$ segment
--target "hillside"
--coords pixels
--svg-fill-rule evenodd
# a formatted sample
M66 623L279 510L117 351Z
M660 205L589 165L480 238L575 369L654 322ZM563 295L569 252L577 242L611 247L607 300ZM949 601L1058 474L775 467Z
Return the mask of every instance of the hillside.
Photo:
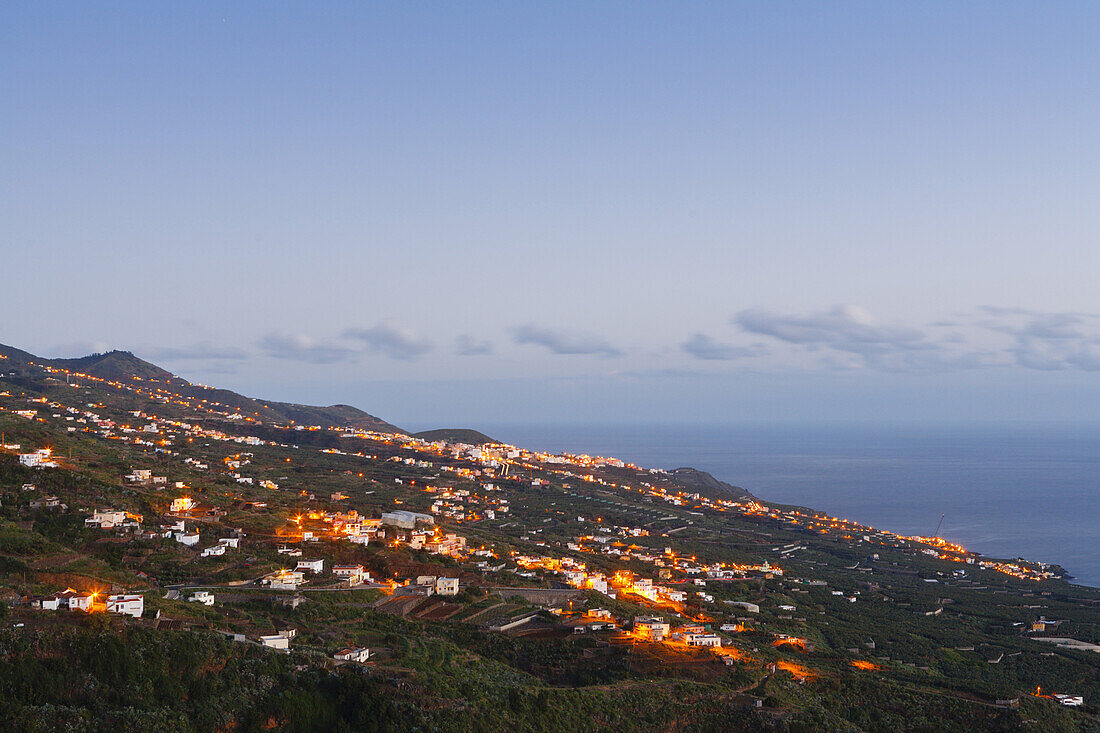
M307 426L318 425L324 427L339 426L390 433L405 433L400 428L354 407L346 405L316 406L257 400L231 391L194 384L136 356L131 352L118 350L69 359L47 359L13 347L0 345L0 356L6 357L3 364L8 368L35 364L93 376L110 381L138 380L159 382L181 395L230 407L241 413L266 422L294 423Z
M670 472L672 476L681 481L688 486L710 492L716 492L721 495L739 498L755 498L751 493L742 488L720 481L707 472L689 467L680 467Z
M76 361L79 372L6 348L0 369L0 715L13 730L54 730L60 713L91 729L211 731L409 730L626 731L1098 731L1100 722L1100 590L1071 584L1057 565L986 557L937 537L909 537L806 509L768 503L696 469L660 470L614 460L488 444L473 452L458 444L482 435L465 430L429 431L420 435L347 429L363 413L343 405L321 408L258 401L162 375L121 352ZM121 368L159 376L100 378Z
M443 441L451 443L461 443L473 445L495 444L500 442L476 430L456 428L444 428L424 431L412 434L413 436L427 441Z

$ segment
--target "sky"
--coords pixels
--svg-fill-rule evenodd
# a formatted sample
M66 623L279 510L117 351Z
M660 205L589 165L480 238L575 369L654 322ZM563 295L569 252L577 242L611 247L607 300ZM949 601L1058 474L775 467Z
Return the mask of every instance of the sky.
M643 3L56 2L0 7L0 342L54 358L124 348L192 380L271 399L324 404L350 403L402 426L476 425L487 422L716 422L746 420L1093 420L1100 405L1100 135L1100 5L1084 3Z

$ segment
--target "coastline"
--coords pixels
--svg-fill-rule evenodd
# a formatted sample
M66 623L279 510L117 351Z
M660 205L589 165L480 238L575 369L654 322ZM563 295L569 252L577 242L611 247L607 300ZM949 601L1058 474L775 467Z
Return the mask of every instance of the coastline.
M1064 512L1066 506L1086 508L1100 489L1100 431L1096 426L966 424L943 426L776 424L677 425L497 424L478 427L495 439L531 448L607 454L648 467L671 469L688 465L743 489L772 505L804 507L905 536L931 536L942 513L946 516L939 536L993 559L1023 558L1064 568L1075 584L1100 588L1100 528L1087 520L1087 511Z

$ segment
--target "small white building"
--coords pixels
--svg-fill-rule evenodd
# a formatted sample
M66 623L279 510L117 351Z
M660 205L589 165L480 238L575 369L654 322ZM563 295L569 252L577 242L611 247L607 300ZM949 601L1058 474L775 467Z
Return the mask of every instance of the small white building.
M349 585L353 586L363 584L365 577L365 573L362 565L348 565L344 566L338 565L333 567L333 574L339 578L346 579Z
M211 606L214 604L214 595L208 591L197 591L191 595L188 599L189 602L193 602L200 603L204 605Z
M57 462L51 459L52 450L48 448L43 448L33 452L19 455L19 461L21 465L34 468L55 468L59 466Z
M300 584L304 582L304 576L302 572L298 571L282 570L265 578L263 582L269 585L273 590L296 590Z
M661 641L668 637L670 630L670 624L662 619L653 617L648 617L644 618L636 618L634 622L633 628L636 635L656 641Z
M721 639L717 634L696 633L694 634L686 634L685 641L689 646L704 647L717 647L721 646Z
M172 500L170 507L170 512L184 512L189 511L196 505L193 499L189 497L180 497Z
M278 634L274 635L259 636L259 640L262 645L271 648L283 650L289 650L289 639L285 636Z
M139 594L120 594L108 596L106 600L106 611L109 613L115 613L129 615L135 618L140 618L144 612L144 597Z
M68 599L68 607L71 611L75 610L90 611L93 604L94 596L90 594L86 595L82 594L75 594Z
M369 650L365 648L345 648L338 651L334 654L334 659L342 661L347 661L363 663L367 661L369 657Z
M439 577L435 583L435 590L436 594L446 596L456 596L459 590L459 578Z
M115 511L104 510L100 511L95 511L91 517L85 519L85 526L90 527L97 527L105 529L109 529L121 524L126 520L126 512L122 511Z
M175 532L174 535L176 541L188 547L192 547L198 544L200 540L200 535L195 532L188 532L184 531L182 532Z
M72 610L87 610L91 608L93 596L71 589L53 594L42 599L40 605L43 610L58 610L62 608Z
M306 571L318 574L323 573L324 559L306 559L297 561L296 570L301 571Z
M201 557L207 557L222 556L225 554L226 546L220 544L212 546L203 549L201 553Z
M240 543L240 537L229 537L227 538L222 538L218 539L218 543L223 546L227 548L234 549L239 549Z

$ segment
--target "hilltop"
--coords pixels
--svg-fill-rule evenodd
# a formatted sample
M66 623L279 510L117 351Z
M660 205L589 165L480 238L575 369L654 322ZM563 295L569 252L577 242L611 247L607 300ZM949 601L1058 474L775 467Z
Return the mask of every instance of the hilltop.
M47 359L13 347L0 345L0 356L6 357L5 368L26 366L35 364L114 381L135 379L159 383L181 395L227 406L245 415L249 415L264 421L326 427L342 426L404 434L403 430L381 419L349 405L315 406L260 400L244 396L232 391L194 384L136 356L132 352L117 350L69 359Z
M456 428L444 428L424 431L412 434L413 436L427 441L441 441L474 445L495 444L500 442L476 430Z

